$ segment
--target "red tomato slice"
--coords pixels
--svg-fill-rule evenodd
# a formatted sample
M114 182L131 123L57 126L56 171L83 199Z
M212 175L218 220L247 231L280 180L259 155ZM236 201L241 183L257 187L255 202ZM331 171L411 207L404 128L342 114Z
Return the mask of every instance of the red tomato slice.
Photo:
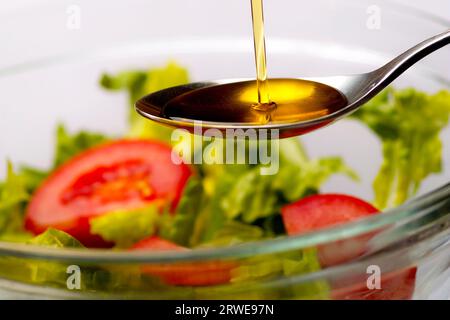
M285 227L289 235L295 235L358 219L375 214L379 211L369 203L351 196L334 194L316 195L305 198L282 208L282 215ZM414 293L416 268L411 268L406 270L382 276L381 289L377 290L369 290L365 283L360 283L333 291L332 299L354 299L375 300L398 299L410 299ZM375 234L367 234L351 239L347 239L323 245L318 247L318 255L320 262L323 267L339 264L358 257L365 252L366 244Z
M216 285L226 283L231 280L231 270L236 267L235 263L219 261L210 261L206 262L169 264L165 265L151 265L143 266L142 271L150 275L160 277L166 284L181 286L203 286ZM133 246L131 250L162 251L187 251L190 250L186 248L160 238L156 236L152 236L139 242Z
M160 142L141 140L122 140L94 148L81 154L62 166L48 178L36 192L27 209L25 224L27 229L37 234L42 232L51 227L62 230L72 235L87 246L106 246L100 237L91 235L89 229L89 219L116 210L130 210L144 207L150 203L157 201L174 209L178 202L187 180L192 173L190 167L184 164L177 165L171 159L172 152L170 147Z
M297 202L288 205L282 208L282 215L285 227L289 235L293 235L315 230L341 223L352 221L378 212L378 210L370 204L357 198L351 196L336 194L324 194L322 195L315 195L301 199Z
M378 212L378 210L370 204L357 198L345 195L335 194L324 194L322 195L316 195L304 198L295 203L286 206L282 208L282 215L285 227L289 235L293 235L311 231L346 222L352 221ZM320 262L323 267L339 264L357 257L364 253L367 241L374 235L368 235L356 238L339 241L320 246L318 249L318 254Z
M332 298L336 300L410 300L413 296L415 285L416 274L417 268L411 268L406 270L390 273L381 277L381 289L368 289L366 283L357 283L351 286L332 291Z

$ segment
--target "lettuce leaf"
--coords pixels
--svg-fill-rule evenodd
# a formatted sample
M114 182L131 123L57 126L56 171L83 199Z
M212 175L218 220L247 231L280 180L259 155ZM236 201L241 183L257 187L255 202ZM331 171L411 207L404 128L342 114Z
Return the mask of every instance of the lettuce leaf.
M279 171L274 175L261 175L261 165L201 165L201 171L204 176L203 183L207 198L195 224L192 244L198 245L212 241L224 226L231 221L236 221L260 227L265 231L264 236L272 236L280 233L274 228L277 224L275 217L280 216L280 209L283 205L297 200L309 194L317 193L321 185L329 179L333 174L343 174L353 179L357 179L357 175L349 168L345 164L341 158L326 158L310 160L302 146L298 138L280 140L280 158ZM239 238L239 231L236 230L236 238Z
M97 217L90 220L90 229L93 234L100 235L104 240L112 242L119 248L128 248L140 240L141 240L152 235L156 232L160 215L156 206L152 205L145 208L134 210L120 210Z
M153 68L147 71L138 70L121 72L115 75L107 74L101 76L100 83L103 88L114 91L127 91L130 105L129 114L129 118L130 128L127 137L134 138L157 139L170 143L172 129L157 123L145 119L137 114L134 109L135 102L142 97L150 93L170 87L184 84L189 82L189 76L186 69L173 62L169 62L165 67L159 68Z
M57 128L57 134L56 132L57 139L56 143L54 160L53 167L56 168L60 166L75 156L84 151L95 146L102 144L110 140L109 138L102 134L85 131L81 131L74 134L69 134L64 126L61 123Z
M43 182L48 176L51 172L52 171L39 169L28 166L20 166L18 173L24 180L25 186L29 194L32 195L35 191Z
M248 285L265 281L278 278L291 277L298 275L312 273L320 270L321 268L317 257L317 253L315 249L308 249L300 251L282 253L282 254L258 256L250 259L232 271L232 282L236 284L241 283ZM292 283L281 288L278 293L278 298L287 297L291 299L325 299L329 298L329 286L327 282L322 280L311 281L303 284L298 284Z
M259 168L253 168L235 180L236 181L229 192L221 201L221 206L229 220L240 217L244 223L252 223L258 219L267 217L274 214L279 209L280 203L279 195L273 183L275 177L271 176L264 176L260 174Z
M278 214L280 209L284 204L295 201L311 193L316 193L320 187L324 183L334 174L343 174L357 180L357 175L346 165L341 158L325 158L313 160L309 160L298 138L280 140L280 164L278 173L274 175L261 175L259 166L250 169L245 173L236 178L234 185L228 193L221 201L221 205L228 218L233 219L239 218L246 223L254 223L256 220Z
M80 268L81 273L80 284L83 291L91 290L98 293L102 291L111 294L114 290L118 290L122 295L124 288L134 288L142 290L160 290L164 287L158 282L142 276L139 266L103 266L75 264ZM71 263L5 256L0 256L0 277L7 279L28 283L55 287L63 289L67 289L67 282L71 273L68 273L68 267L73 265ZM54 229L48 229L47 231L25 242L34 245L60 249L63 248L84 249L83 245L77 240L68 234L64 232Z
M12 165L9 161L6 180L0 183L0 241L23 242L29 240L32 236L24 230L23 223L24 213L31 196L47 177L58 167L78 154L92 147L105 142L110 139L101 134L82 131L75 134L69 134L63 125L59 125L57 129L57 135L53 168L49 170L36 169L29 166L21 166L17 172L13 171Z
M100 235L103 239L115 243L116 247L121 248L128 248L140 240L155 234L165 239L187 247L191 245L193 232L198 214L202 207L203 191L202 185L200 179L194 176L189 179L181 197L175 213L171 213L167 210L162 213L156 205L150 205L144 208L135 210L120 210L97 217L90 220L90 229L93 234Z
M57 285L62 287L66 287L67 275L67 270L68 264L57 262L46 261L4 256L0 258L0 274L6 278L29 283L38 284L42 284ZM83 248L83 245L66 233L55 229L48 229L47 231L33 238L25 243L34 245L57 248Z
M204 204L204 193L203 186L200 179L194 176L189 179L183 191L180 201L174 214L167 212L162 216L159 225L159 236L165 239L187 247L193 245L193 235L198 216Z
M250 169L248 165L203 165L201 168L204 175L203 182L206 197L207 197L196 221L192 239L192 245L198 245L204 242L207 242L213 239L216 232L221 229L228 219L225 209L222 205L222 202L235 184L239 176L240 176Z
M78 240L66 233L57 229L49 228L43 233L35 237L28 241L29 244L43 246L47 247L62 248L85 248Z
M383 162L373 185L375 193L375 204L381 209L399 205L415 194L418 190L423 180L432 174L442 172L442 143L439 135L442 129L447 126L450 114L450 91L443 91L430 95L413 89L395 90L389 87L352 116L367 125L381 140L383 153Z
M202 243L197 247L220 247L237 245L246 242L261 240L266 237L265 235L265 231L260 227L231 220L233 221L226 221L222 227L215 233L212 239L207 242Z
M16 241L28 238L28 234L23 227L23 218L25 206L29 199L29 193L27 189L26 181L23 176L15 173L12 164L8 162L7 176L5 181L0 184L0 239L4 241Z
M31 235L23 229L23 224L24 212L32 194L53 171L68 160L80 153L99 144L107 142L110 139L101 134L83 131L70 135L62 124L57 127L57 135L53 167L48 170L37 169L29 166L21 166L17 172L13 172L12 164L8 162L7 178L4 182L0 183L0 241L24 242L30 239Z

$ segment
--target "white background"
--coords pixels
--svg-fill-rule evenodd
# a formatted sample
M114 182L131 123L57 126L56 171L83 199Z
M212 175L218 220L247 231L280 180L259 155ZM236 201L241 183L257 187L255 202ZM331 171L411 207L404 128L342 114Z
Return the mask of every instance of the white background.
M416 7L434 14L439 16L443 18L450 19L450 1L448 0L397 0L397 2L410 5ZM374 3L376 2L375 0Z
M421 9L450 20L450 0L395 0L398 2L410 5ZM13 1L3 2L0 6L0 10L11 10L22 7L32 5L36 5L37 3L48 2L48 0L15 0ZM373 0L374 4L376 4L377 0ZM72 3L76 4L76 0ZM161 0L159 1L165 1Z

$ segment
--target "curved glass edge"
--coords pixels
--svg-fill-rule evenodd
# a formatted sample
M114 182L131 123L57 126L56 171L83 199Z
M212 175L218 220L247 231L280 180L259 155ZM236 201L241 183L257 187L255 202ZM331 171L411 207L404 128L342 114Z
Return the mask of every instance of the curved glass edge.
M297 236L283 237L256 242L250 242L235 246L194 250L186 252L169 252L153 253L137 251L133 252L119 252L96 249L56 249L24 244L0 242L0 255L27 258L64 261L65 262L108 263L134 264L139 263L171 263L195 261L205 261L219 259L233 259L266 254L270 254L311 247L330 242L353 237L396 224L400 226L412 219L419 218L429 213L424 209L441 204L444 210L448 209L446 205L450 198L450 182L442 187L427 194L412 200L399 207L386 211L380 214L351 223L323 229L318 231ZM449 217L450 210L443 214Z
M365 259L337 267L304 274L280 277L257 283L242 283L237 285L233 284L202 288L172 287L164 291L157 290L137 291L126 288L112 291L94 290L71 291L61 287L47 286L25 283L16 280L0 279L0 289L4 289L9 293L25 294L28 298L33 296L38 297L43 296L58 299L64 298L71 299L153 299L191 298L223 299L224 295L229 299L255 299L262 296L270 297L277 294L316 283L325 282L332 285L327 292L328 296L306 296L307 298L334 299L347 291L352 291L357 287L366 283L367 275L367 267L375 264L383 270L382 274L387 277L399 275L413 271L424 262L432 258L440 258L442 264L443 257L450 243L444 240L450 235L448 228L445 233L435 238L425 246L421 242L409 247L387 253L381 253ZM439 281L435 271L428 271L427 284L415 284L415 291L419 291L420 297L427 297ZM391 261L396 261L394 265Z

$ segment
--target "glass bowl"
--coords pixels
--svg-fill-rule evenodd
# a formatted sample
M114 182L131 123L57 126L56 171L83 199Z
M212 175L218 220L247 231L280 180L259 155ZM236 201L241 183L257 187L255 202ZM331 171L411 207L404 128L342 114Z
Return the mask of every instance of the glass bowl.
M450 151L450 128L442 132L444 163L442 173L426 179L417 196L401 206L363 220L295 237L284 237L223 248L202 249L179 253L126 252L98 250L56 249L0 242L0 298L95 298L184 299L403 299L449 298L450 294ZM69 1L34 1L32 5L0 12L0 33L4 49L0 63L0 85L2 92L0 127L0 159L8 158L14 163L25 163L44 167L50 165L55 127L58 122L64 122L71 130L90 129L117 135L125 132L127 99L125 95L105 92L98 86L101 73L161 65L172 59L189 68L192 80L254 77L254 68L249 3L238 0L217 1L199 0L194 2L177 0L161 1L132 0L117 2L79 0L75 6ZM294 0L266 2L267 41L270 77L299 77L366 72L384 63L399 53L424 39L448 28L449 22L393 1L379 0L376 8L367 0L320 0L301 4ZM340 155L361 175L360 183L334 177L322 190L331 192L343 190L347 193L369 199L373 197L371 183L381 163L381 144L366 128L351 120L343 120L335 125L310 134L302 138L311 156ZM432 92L449 87L449 48L443 48L408 71L394 83L395 88L409 86ZM240 275L227 284L202 286L170 285L143 271L189 273L198 268L216 276L226 269ZM300 252L304 255L317 252L345 254L349 259L321 266L299 267L289 257ZM381 271L381 289L369 288L368 281L375 269ZM81 270L81 289L68 285L71 270ZM265 274L265 270L281 266L282 270L274 276ZM380 13L379 25L374 26L369 20L374 13ZM5 176L5 166L1 166L0 177Z

